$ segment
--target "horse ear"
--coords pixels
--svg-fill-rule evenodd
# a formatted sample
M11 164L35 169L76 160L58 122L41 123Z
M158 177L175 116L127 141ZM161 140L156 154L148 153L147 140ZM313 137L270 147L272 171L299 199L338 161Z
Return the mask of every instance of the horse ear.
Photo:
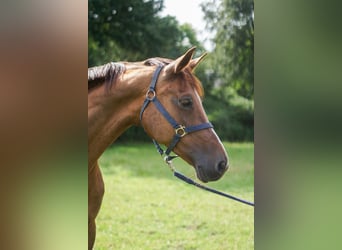
M165 67L165 72L168 74L176 74L180 72L187 67L190 63L196 47L191 47L186 53L175 60L169 64Z
M204 58L207 54L206 52L199 57L195 59L192 59L189 66L190 66L191 70L194 71L194 70L197 66Z

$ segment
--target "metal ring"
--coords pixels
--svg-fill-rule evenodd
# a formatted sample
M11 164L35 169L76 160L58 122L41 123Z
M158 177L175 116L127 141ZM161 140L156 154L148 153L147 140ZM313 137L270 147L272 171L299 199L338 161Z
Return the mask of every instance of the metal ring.
M146 99L150 101L153 101L156 95L155 91L153 89L149 89L146 94Z
M187 133L185 130L185 126L181 125L179 125L179 127L175 129L175 133L181 137L184 137Z

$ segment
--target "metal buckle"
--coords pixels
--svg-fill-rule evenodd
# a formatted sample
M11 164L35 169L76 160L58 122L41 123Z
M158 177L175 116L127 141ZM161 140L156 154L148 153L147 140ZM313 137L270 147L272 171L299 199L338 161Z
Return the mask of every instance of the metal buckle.
M184 137L187 133L185 130L185 126L181 125L179 125L179 127L175 129L175 133L181 137Z
M150 101L153 101L156 95L156 93L153 89L149 89L146 94L146 99Z

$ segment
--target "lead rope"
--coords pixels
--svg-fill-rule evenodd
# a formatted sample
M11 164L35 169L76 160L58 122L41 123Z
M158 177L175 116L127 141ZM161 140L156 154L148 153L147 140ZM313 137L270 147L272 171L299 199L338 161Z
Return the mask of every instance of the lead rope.
M249 205L254 207L254 203L238 198L228 194L222 192L203 185L198 183L191 179L185 176L176 170L172 163L172 160L179 156L175 156L165 155L164 160L165 162L173 173L174 176L183 181L187 183L195 186L201 189L214 193L233 200ZM165 152L160 146L160 145L153 140L154 143L157 149L161 156L163 156Z

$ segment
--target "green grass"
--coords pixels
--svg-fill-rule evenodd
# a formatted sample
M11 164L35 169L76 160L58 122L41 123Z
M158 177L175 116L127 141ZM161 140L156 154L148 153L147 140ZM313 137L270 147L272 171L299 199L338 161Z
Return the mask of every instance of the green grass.
M118 144L108 149L100 159L100 164L103 174L106 190L101 210L97 219L97 236L94 248L98 250L117 249L177 249L240 250L254 249L254 211L252 207L201 190L193 186L186 184L174 177L152 144ZM254 200L254 159L253 152L255 146L251 143L224 143L230 158L230 168L223 178L216 182L208 183L207 185L236 196L252 201ZM195 177L194 169L180 159L176 159L173 164L181 172L191 177Z

